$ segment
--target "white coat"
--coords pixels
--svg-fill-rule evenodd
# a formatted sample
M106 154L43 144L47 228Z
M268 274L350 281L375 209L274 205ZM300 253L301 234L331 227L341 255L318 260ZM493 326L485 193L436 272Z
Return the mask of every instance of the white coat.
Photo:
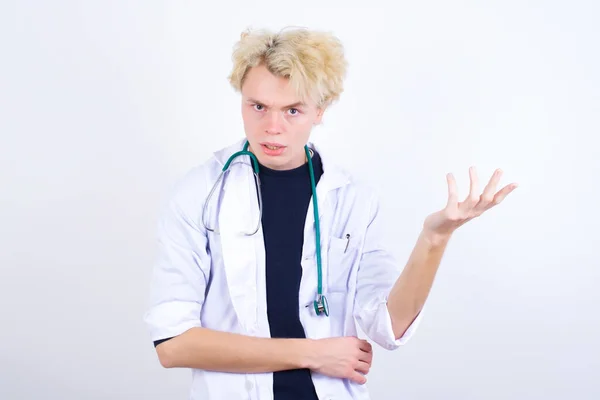
M176 336L193 327L202 327L260 337L270 337L266 308L265 257L262 228L253 236L239 235L244 231L254 231L258 221L258 202L249 156L238 157L231 167L222 184L222 190L216 189L207 209L207 223L210 228L219 228L219 234L207 231L202 224L202 211L206 197L230 155L241 150L245 141L241 141L215 153L209 161L191 170L177 185L160 220L158 257L153 272L150 307L144 317L153 340ZM419 324L422 314L417 317L401 339L395 339L386 303L389 292L401 271L401 267L381 245L382 223L377 200L372 190L353 181L347 173L331 164L320 149L309 143L321 156L324 172L317 186L321 233L323 289L329 303L330 317L316 315L312 305L317 293L316 251L312 199L307 212L301 265L303 270L299 292L300 318L307 337L313 339L357 335L357 323L371 341L387 349L394 349L407 342ZM273 373L239 374L194 370L190 399L272 400ZM313 372L312 377L319 399L368 399L367 386L340 379L332 378Z

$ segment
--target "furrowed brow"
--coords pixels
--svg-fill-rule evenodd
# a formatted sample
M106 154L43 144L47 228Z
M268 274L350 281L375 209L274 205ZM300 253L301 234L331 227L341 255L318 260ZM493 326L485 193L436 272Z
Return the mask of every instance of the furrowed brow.
M282 108L292 108L301 107L307 105L303 102L301 101L288 105L287 105ZM252 98L248 98L247 101L247 102L252 103L254 103L264 106L266 105L262 102L258 100Z

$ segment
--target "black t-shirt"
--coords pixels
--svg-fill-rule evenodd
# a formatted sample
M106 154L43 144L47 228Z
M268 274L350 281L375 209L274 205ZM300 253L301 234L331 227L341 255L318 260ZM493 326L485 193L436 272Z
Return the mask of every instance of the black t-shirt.
M305 333L299 318L299 290L302 273L301 261L306 217L312 194L308 163L304 164L296 169L279 171L260 166L261 191L263 203L263 212L262 223L266 255L266 269L267 311L272 338L305 338ZM310 370L299 369L275 372L273 387L275 400L318 400L311 378ZM323 173L322 163L319 156L315 153L313 163L316 184Z

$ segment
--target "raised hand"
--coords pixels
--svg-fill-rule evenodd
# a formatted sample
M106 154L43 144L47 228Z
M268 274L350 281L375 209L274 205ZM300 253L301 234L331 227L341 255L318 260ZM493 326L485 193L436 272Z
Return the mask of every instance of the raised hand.
M466 199L462 202L458 202L457 185L454 177L451 173L447 174L448 192L448 200L445 208L430 215L426 219L424 223L424 230L428 233L440 236L449 236L458 228L470 220L479 216L486 211L502 202L518 185L515 183L508 184L501 189L496 191L499 181L502 175L502 171L498 168L495 172L481 194L479 191L479 183L477 173L475 167L469 168L470 180L470 190Z

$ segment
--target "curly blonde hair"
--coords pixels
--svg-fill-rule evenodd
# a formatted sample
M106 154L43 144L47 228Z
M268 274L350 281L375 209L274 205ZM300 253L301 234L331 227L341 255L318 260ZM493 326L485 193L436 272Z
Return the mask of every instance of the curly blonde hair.
M320 107L325 107L337 100L343 91L343 82L345 78L347 67L347 62L344 55L344 49L339 39L330 33L300 28L296 28L274 32L264 29L253 31L249 29L243 32L240 39L236 44L232 55L233 67L228 79L235 90L241 92L245 77L250 68L263 64L275 75L287 78L298 95L304 100L310 98Z

